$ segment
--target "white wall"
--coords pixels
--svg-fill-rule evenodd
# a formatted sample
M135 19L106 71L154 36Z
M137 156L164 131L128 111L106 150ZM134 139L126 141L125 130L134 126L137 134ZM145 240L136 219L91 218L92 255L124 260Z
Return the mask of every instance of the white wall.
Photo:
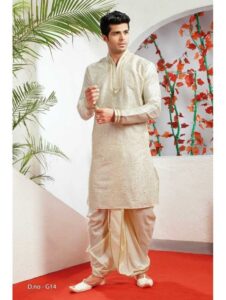
M212 178L213 166L213 159L211 155L203 156L182 156L178 157L172 156L155 157L154 162L159 174L160 180L160 203L155 207L156 217L156 224L153 238L165 240L186 241L209 243L213 243L213 221L212 210L213 200L212 196L213 190L213 182Z
M13 205L13 283L22 281L82 263L89 260L89 256L86 251L88 242L87 219L82 216L64 203L16 171L13 172L13 196L14 200Z
M49 158L48 162L49 168L49 174L56 179L55 183L47 183L46 188L52 193L77 211L84 215L87 211L86 198L87 200L88 177L91 158L91 135L93 120L85 121L80 118L76 110L76 106L82 83L85 67L89 64L97 60L106 55L107 48L103 42L95 37L91 37L89 42L86 38L74 38L74 47L68 39L68 44L63 46L62 50L53 51L53 60L48 50L41 50L43 57L38 61L37 68L37 75L38 81L46 87L47 95L50 91L55 90L58 98L59 103L46 116L42 118L42 122L46 130L41 133L47 140L60 146L71 159L70 163L56 158ZM139 46L141 41L151 32L166 23L197 11L210 8L212 1L208 0L202 1L189 1L173 0L173 6L171 1L164 0L160 1L151 0L145 0L139 1L139 6L131 7L131 1L120 0L116 9L126 12L131 18L130 50L135 51Z

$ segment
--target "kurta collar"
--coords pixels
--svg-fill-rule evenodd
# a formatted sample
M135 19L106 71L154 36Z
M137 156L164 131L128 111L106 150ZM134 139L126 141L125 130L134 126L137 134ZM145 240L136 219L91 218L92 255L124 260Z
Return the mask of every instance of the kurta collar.
M110 81L110 88L114 95L116 95L122 89L123 83L123 72L124 66L126 62L130 52L127 50L125 50L125 51L120 58L117 64L117 68L115 68L116 65L113 59L108 52L107 58L108 64L109 62Z
M129 54L129 50L127 48L127 51L126 49L120 58L117 64L118 67L125 59L128 55ZM107 57L107 61L110 63L115 65L115 63L113 59L109 53L108 53Z

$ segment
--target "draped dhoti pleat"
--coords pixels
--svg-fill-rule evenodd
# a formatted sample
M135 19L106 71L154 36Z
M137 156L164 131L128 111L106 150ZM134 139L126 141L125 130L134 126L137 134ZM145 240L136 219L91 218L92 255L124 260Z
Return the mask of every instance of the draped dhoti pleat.
M92 271L93 275L102 277L106 275L111 271L116 270L121 274L132 276L144 273L148 271L150 267L150 259L148 255L156 217L153 211L153 207L146 207L148 208L130 209L98 209L90 210L88 214L89 219L88 226L90 243L87 251L89 254Z

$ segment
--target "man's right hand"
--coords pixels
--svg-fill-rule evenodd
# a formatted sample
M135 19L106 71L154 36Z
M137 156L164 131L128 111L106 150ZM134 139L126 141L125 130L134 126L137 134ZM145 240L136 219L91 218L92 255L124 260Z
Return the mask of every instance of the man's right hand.
M85 91L86 100L87 104L86 105L88 109L95 109L96 103L99 98L99 89L97 85L92 85L94 86L89 86Z

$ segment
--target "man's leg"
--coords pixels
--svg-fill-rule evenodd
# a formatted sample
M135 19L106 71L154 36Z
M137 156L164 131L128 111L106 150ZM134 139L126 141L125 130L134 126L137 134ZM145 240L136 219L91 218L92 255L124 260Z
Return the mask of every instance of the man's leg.
M120 267L119 272L128 276L133 276L137 275L144 274L149 270L150 266L150 259L148 253L153 232L156 217L153 211L153 207L147 207L149 208L133 209L124 209L124 219L122 229L122 238L124 246L122 248L123 250L121 254L120 263Z
M134 269L135 277L138 280L137 283L141 287L153 285L153 280L145 274L147 273L150 267L150 259L148 255L149 250L152 237L155 223L156 217L153 210L153 207L147 207L149 208L130 210L129 213L130 217L132 217L132 223L134 227L134 231L139 244L143 252L146 256L149 262L149 264L145 267L147 268L140 268Z
M146 207L148 208L135 209L127 210L127 212L131 221L132 226L133 224L134 232L135 234L138 242L143 252L144 252L147 256L149 251L150 245L152 239L154 228L156 218L155 214L153 210L154 207Z
M84 279L79 283L73 286L69 286L69 289L74 292L81 292L89 290L93 287L97 285L102 285L106 283L104 277L113 269L114 265L111 251L109 233L109 209L98 209L96 210L90 210L87 216L89 219L88 223L89 239L90 241L89 246L86 251L90 253L90 260L92 271L91 275Z
M109 243L109 209L97 209L95 210L89 211L88 218L89 218L88 225L89 237L90 243L87 251L90 255L90 260L92 271L92 275L88 277L85 281L90 284L97 282L102 278L108 274L114 267L113 259L112 258L111 249Z

